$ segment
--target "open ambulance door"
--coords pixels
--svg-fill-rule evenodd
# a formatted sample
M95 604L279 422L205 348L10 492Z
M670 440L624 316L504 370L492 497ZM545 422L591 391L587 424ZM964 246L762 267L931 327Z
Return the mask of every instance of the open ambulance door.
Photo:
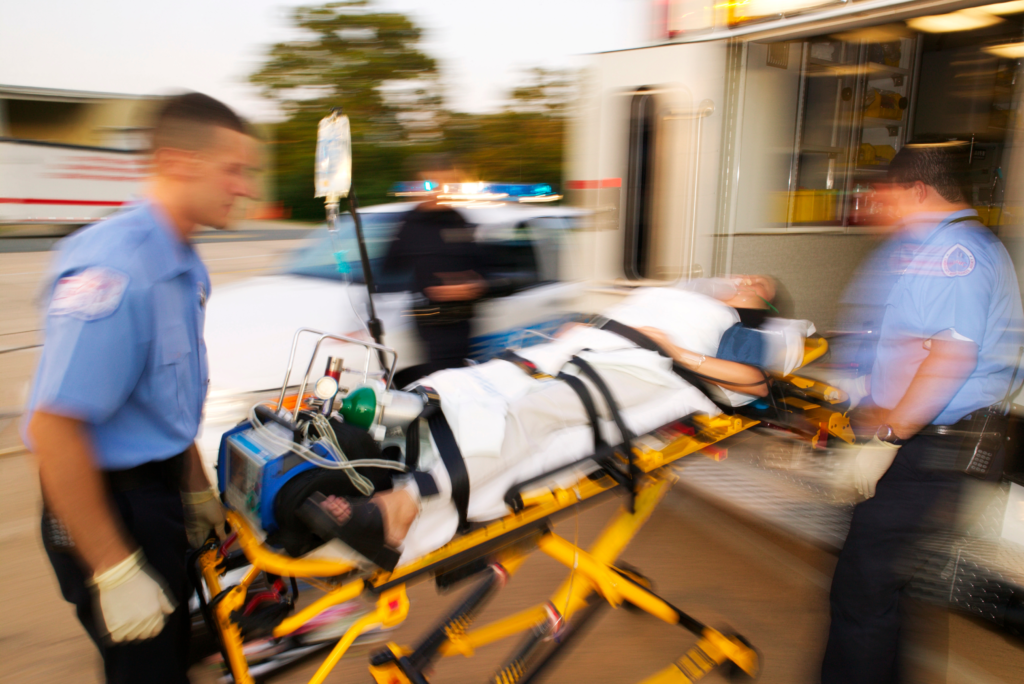
M723 101L726 81L727 41L712 41L597 54L585 76L581 110L570 134L567 187L572 203L591 212L562 268L567 277L607 282L621 279L671 281L709 273L716 216Z

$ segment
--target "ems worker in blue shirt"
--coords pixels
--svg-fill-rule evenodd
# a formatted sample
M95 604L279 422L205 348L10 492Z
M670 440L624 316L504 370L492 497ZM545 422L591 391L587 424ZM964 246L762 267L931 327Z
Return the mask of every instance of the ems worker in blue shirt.
M956 147L945 145L906 145L891 162L885 194L911 249L885 296L880 335L868 384L874 407L870 428L875 437L854 456L854 484L865 499L855 507L850 530L836 567L831 590L831 626L822 669L822 684L847 683L882 684L901 680L901 639L900 598L913 572L912 547L928 533L942 528L956 508L962 477L956 466L972 412L999 404L1007 395L1024 335L1024 316L1017 279L1008 252L966 203L958 178L964 157Z
M242 120L222 103L196 92L166 99L155 119L152 166L145 200L64 240L56 257L46 310L45 341L24 426L25 442L37 458L44 501L43 538L64 598L76 606L78 617L102 653L107 682L187 682L190 590L184 563L189 545L200 546L212 529L223 533L224 512L204 473L194 442L206 393L207 371L203 326L211 279L188 239L200 225L224 228L236 198L253 194L249 173L255 162L255 143Z

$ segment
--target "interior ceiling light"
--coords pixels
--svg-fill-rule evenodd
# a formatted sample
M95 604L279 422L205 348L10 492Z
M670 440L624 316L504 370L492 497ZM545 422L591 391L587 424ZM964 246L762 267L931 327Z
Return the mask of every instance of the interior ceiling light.
M965 146L971 144L967 141L953 140L946 140L948 141L921 143L909 143L903 146L910 148L921 148L938 147L942 148L960 146Z
M974 30L993 25L1003 20L987 11L977 8L958 10L949 14L925 16L908 19L906 24L915 30L928 33L942 33Z
M984 52L1003 58L1010 59L1019 59L1024 58L1024 43L1009 43L1007 44L995 45L983 48Z
M995 15L1010 15L1020 13L1024 13L1024 0L1013 0L1009 2L987 5L975 8Z

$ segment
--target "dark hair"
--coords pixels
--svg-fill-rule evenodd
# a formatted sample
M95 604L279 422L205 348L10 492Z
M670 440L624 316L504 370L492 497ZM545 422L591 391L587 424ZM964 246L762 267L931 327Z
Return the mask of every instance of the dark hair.
M189 92L164 99L153 121L152 149L173 148L195 151L206 148L213 143L214 129L220 127L248 135L253 135L249 125L225 104L207 95L196 92Z
M963 186L967 168L967 158L968 144L958 142L906 144L895 156L889 165L887 176L888 182L903 185L909 185L919 181L935 189L941 197L950 202L962 202L965 198Z

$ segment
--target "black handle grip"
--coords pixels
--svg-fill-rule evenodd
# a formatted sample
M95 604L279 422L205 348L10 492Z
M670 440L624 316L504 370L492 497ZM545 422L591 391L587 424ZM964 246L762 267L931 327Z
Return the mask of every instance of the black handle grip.
M255 413L261 422L265 423L269 421L274 422L284 427L292 432L293 442L300 443L303 437L302 433L294 423L286 418L281 416L266 405L260 404L255 407Z

